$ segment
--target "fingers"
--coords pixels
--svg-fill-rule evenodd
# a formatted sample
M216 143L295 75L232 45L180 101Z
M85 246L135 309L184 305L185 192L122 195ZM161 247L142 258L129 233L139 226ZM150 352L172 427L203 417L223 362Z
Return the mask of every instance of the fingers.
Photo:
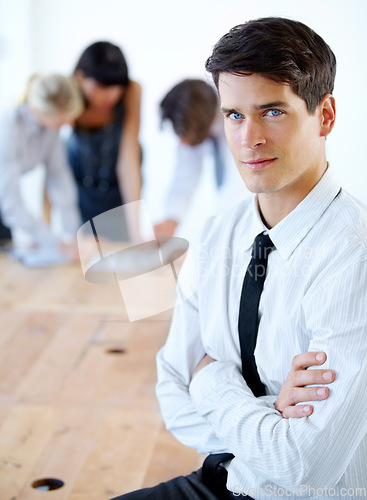
M327 370L299 370L292 373L292 383L293 387L301 387L309 385L327 384L332 383L335 379L335 372L329 369Z
M329 395L329 389L326 387L302 387L298 388L293 388L290 392L288 397L288 401L287 401L289 405L295 405L303 401L320 401L326 399Z
M282 413L282 416L287 419L290 418L300 418L310 416L313 412L313 407L310 405L299 405L295 406L290 406L285 409Z
M291 418L293 417L298 418L308 416L312 414L314 408L308 404L297 404L303 401L321 401L327 399L329 395L329 389L326 387L303 387L301 388L294 388L288 392L286 406L282 406L282 402L277 400L275 403L275 408L286 418Z
M311 367L322 365L326 360L326 354L323 352L307 352L295 356L292 361L291 374L293 385L295 387L300 386L320 384L327 384L333 382L335 379L335 373L331 370L306 370Z
M285 382L275 402L275 408L282 414L284 418L298 418L311 415L313 411L313 407L305 402L320 401L327 399L329 395L329 388L322 385L333 383L336 377L335 372L329 369L315 369L315 367L322 365L327 359L325 352L307 352L295 356L292 361L291 369Z
M305 369L312 366L318 366L323 364L326 360L326 354L323 352L307 352L294 356L292 363L292 370L296 370Z

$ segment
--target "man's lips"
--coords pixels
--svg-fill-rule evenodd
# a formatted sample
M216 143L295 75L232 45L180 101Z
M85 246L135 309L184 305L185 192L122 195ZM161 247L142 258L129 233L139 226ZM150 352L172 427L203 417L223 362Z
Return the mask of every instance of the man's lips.
M266 167L276 160L276 158L262 158L258 159L255 159L247 161L242 161L242 163L248 167L253 170L258 170L262 169Z

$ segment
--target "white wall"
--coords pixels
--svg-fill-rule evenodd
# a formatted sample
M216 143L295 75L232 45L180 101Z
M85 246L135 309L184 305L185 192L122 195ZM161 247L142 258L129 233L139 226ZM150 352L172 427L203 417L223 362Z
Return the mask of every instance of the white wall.
M32 26L30 22L31 10L30 0L18 0L15 3L10 0L0 0L0 101L19 98L19 96L23 91L25 81L33 70L34 64L30 42Z
M335 92L337 103L337 125L328 140L328 156L344 186L356 196L367 202L367 169L365 165L365 131L364 86L366 79L366 54L367 38L365 26L367 18L367 2L363 0L262 0L188 0L184 2L172 0L55 0L0 0L0 69L3 82L0 86L0 99L14 97L24 83L25 71L56 71L70 73L81 51L93 41L105 39L120 45L127 58L132 78L139 80L143 84L142 139L144 150L145 197L154 214L159 215L160 200L168 183L175 141L171 133L161 131L159 125L158 107L160 99L173 84L185 77L205 77L204 64L215 42L233 26L253 17L276 15L294 18L309 24L330 44L338 59L338 68Z

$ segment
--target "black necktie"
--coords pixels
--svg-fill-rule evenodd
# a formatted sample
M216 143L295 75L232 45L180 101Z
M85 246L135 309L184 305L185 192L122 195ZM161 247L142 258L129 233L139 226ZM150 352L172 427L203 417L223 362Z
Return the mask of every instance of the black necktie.
M259 321L258 314L258 309L261 295L266 275L267 263L268 256L274 247L273 243L268 235L261 233L255 238L252 249L252 257L247 269L244 280L241 296L239 318L239 324L238 322L242 364L242 372L247 384L256 397L265 395L265 389L259 377L255 361L254 352L256 341Z

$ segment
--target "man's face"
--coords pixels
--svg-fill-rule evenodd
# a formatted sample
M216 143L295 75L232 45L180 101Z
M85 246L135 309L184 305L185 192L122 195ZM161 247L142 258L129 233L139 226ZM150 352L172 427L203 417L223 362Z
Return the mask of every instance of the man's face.
M219 88L222 111L224 115L226 136L239 171L249 190L255 193L260 193L259 200L261 200L261 193L274 193L281 196L280 201L293 196L303 199L319 180L326 167L324 136L330 132L332 127L325 128L324 104L320 104L314 113L310 114L304 101L294 93L290 86L272 81L259 75L239 76L227 73L220 73ZM325 100L331 99L325 95Z

